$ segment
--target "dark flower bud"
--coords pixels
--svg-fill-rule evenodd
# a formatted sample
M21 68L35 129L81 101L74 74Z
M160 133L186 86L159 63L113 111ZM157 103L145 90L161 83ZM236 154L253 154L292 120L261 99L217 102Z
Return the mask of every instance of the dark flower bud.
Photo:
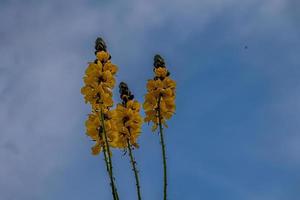
M95 42L95 51L96 49L95 54L100 51L108 51L106 49L107 47L104 41L101 37L98 37Z
M134 99L134 95L131 94L128 98L129 100L133 100Z
M126 105L126 104L128 100L132 100L134 99L134 95L132 95L131 91L129 89L127 84L123 82L122 81L119 85L119 89L120 97L122 100L124 105Z
M163 58L159 55L158 54L154 56L154 67L156 68L161 67L165 67L165 63Z

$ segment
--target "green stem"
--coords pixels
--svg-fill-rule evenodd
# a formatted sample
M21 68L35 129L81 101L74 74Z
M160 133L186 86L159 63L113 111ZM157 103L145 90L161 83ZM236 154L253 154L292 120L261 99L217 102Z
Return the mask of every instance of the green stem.
M129 152L130 160L132 165L132 169L134 172L136 184L136 188L138 197L138 200L141 200L140 184L139 182L138 171L136 166L136 162L133 155L131 147L129 140L130 139L127 139L127 143Z
M158 102L158 113L159 123L160 139L162 150L163 164L164 180L164 200L167 200L167 171L166 154L165 145L163 132L162 121L161 113L160 108L161 97L159 97Z
M104 119L104 115L102 109L101 110L101 120L103 129L103 133L105 142L104 149L107 148L106 150L106 154L107 154L105 157L107 162L107 156L108 158L109 168L108 170L110 178L112 190L112 192L114 200L119 200L119 199L117 191L114 180L112 164L112 161L110 153L110 147L108 141L108 139L105 127Z
M109 162L107 156L106 145L104 145L103 150L104 158L106 166L106 169L110 177L110 173ZM115 195L113 187L112 187L113 183L111 182L110 184L112 188L112 193L114 199L115 199Z

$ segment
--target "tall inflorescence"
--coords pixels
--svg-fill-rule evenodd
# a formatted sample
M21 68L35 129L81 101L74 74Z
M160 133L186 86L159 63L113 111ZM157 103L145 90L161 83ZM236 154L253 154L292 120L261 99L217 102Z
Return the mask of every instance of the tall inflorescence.
M115 75L118 70L116 65L112 64L110 55L107 51L106 46L104 42L101 38L96 39L95 50L96 59L94 62L90 62L85 72L85 75L83 79L85 84L82 88L81 92L84 96L85 102L90 104L92 108L91 115L90 113L86 122L86 132L89 137L96 143L92 148L92 154L96 155L100 153L103 148L105 144L103 131L105 127L109 143L112 144L115 138L114 134L116 130L112 121L112 111L109 110L113 106L112 91L115 85ZM102 113L104 120L104 124L102 124L101 119Z
M141 192L138 173L137 167L137 163L135 160L133 153L133 147L138 147L137 140L141 132L141 127L143 122L142 118L140 114L140 104L138 101L134 100L134 96L129 89L126 83L121 82L119 86L120 97L123 102L118 104L115 111L115 120L118 131L118 134L116 142L116 147L126 150L128 150L130 160L136 183L136 188L138 200L141 200Z
M167 69L165 65L164 59L159 55L155 55L154 60L154 66L153 70L155 75L153 79L147 81L147 93L145 96L145 100L143 106L146 116L144 120L149 123L149 122L153 122L152 132L156 130L159 124L159 115L160 113L161 123L167 127L166 122L169 118L170 119L175 112L175 96L176 82L170 78L170 73Z
M175 93L176 85L175 81L170 78L170 74L165 65L164 59L159 55L155 55L154 60L154 68L153 70L155 74L154 78L152 80L148 80L147 85L147 93L145 96L145 101L143 105L146 115L145 122L153 122L152 132L154 131L159 127L160 142L161 144L163 163L163 172L164 176L163 181L163 200L167 200L167 164L166 149L164 139L163 125L167 128L166 121L171 118L175 111Z
M137 140L141 132L141 127L143 122L142 118L140 114L140 109L141 105L138 101L134 100L134 96L129 89L126 83L122 82L121 82L119 86L120 97L122 101L122 103L117 104L117 106L115 110L115 121L118 131L118 135L115 143L116 147L121 148L127 148L127 141L129 141L131 146L138 147L138 145Z
M115 75L118 69L117 66L111 63L111 57L106 48L106 45L102 38L97 38L95 45L95 50L96 59L94 62L90 62L85 72L85 75L83 79L85 85L81 88L81 92L84 96L85 102L91 104L92 110L86 121L86 133L95 143L92 149L92 155L98 155L103 150L104 159L107 171L109 175L113 198L115 200L119 200L114 178L113 173L113 166L111 156L110 146L113 146L116 137L117 130L112 119L113 115L111 108L113 106L112 91L115 85Z

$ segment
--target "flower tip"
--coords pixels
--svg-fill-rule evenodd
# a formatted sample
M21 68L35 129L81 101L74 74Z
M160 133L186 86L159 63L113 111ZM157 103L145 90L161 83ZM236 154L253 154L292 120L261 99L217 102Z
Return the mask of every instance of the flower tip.
M134 99L134 95L131 92L128 86L125 82L121 82L119 85L119 89L120 97L123 101L124 104L126 104L128 100L132 100Z
M107 46L106 45L105 41L100 37L98 37L95 42L95 48L96 52L95 53L99 52L100 51L106 51Z
M160 67L165 67L165 63L163 58L158 54L157 53L154 57L154 66L155 68Z
M127 84L125 82L121 82L119 85L120 90L121 89L124 88L128 88Z

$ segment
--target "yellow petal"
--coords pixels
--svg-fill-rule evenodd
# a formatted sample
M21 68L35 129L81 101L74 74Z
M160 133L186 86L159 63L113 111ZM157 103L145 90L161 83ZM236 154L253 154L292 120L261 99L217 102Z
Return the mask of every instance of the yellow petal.
M104 51L99 51L101 52L97 52L96 57L97 55L98 60L102 62L102 63L106 62L109 58L109 54L108 53Z

